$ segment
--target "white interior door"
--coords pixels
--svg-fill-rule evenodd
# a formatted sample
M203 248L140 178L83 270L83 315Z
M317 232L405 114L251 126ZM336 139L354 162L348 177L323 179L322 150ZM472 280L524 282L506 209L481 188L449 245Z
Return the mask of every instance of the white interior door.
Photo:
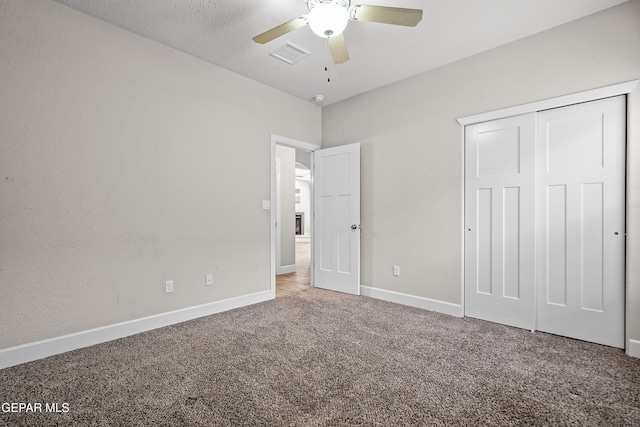
M538 161L537 176L538 184L537 213L538 247L537 278L538 284L537 329L561 335L617 347L624 348L624 301L625 189L625 97L621 96L542 112L538 116Z
M466 126L465 150L465 315L522 328L534 329L534 265L535 245L534 238L535 132L535 113L531 113L474 125Z
M314 201L314 229L313 250L314 285L321 288L359 295L360 290L360 144L347 145L314 151L313 197Z

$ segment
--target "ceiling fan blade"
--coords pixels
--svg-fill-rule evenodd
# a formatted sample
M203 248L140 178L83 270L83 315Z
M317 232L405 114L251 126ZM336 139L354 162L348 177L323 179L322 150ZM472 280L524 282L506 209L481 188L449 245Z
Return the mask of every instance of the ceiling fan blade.
M330 50L333 58L334 64L341 64L349 60L348 54L344 37L343 32L339 36L328 38L329 46Z
M308 21L306 16L301 16L271 29L252 38L257 43L264 44L277 38L283 35L306 25L307 25Z
M374 22L414 27L422 20L423 10L390 7L363 5L354 5L351 14L352 19L359 21Z

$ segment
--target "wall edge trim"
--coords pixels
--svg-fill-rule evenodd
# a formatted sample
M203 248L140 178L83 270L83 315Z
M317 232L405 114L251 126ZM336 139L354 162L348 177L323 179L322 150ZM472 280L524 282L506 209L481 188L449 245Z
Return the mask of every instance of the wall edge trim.
M295 273L296 271L296 265L294 264L290 265L279 266L277 269L277 273L278 275L283 274Z
M270 300L275 298L275 292L268 290L176 310L87 330L21 345L0 350L0 369L2 369L78 349L102 343L198 318Z
M361 285L361 295L373 298L401 304L413 307L427 310L458 317L463 317L462 305L407 294Z
M628 343L627 352L628 356L636 358L640 358L640 340L629 339Z

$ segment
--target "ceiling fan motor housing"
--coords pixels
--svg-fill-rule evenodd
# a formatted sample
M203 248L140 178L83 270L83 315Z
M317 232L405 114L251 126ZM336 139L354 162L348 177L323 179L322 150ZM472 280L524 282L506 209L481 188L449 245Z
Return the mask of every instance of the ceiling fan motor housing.
M327 38L336 37L342 33L346 27L349 19L349 12L350 0L308 0L308 7L310 11L308 18L308 22L310 27L315 34L321 37Z

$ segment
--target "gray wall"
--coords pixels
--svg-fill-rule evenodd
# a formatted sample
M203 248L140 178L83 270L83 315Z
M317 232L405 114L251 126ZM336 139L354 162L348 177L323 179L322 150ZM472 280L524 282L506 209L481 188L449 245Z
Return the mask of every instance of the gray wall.
M271 133L320 144L320 108L48 0L0 0L0 349L106 325L270 289L270 240L269 211L261 210L261 200L270 198ZM174 279L175 293L164 295L164 281ZM214 273L214 287L204 287L205 273ZM252 174L238 173L239 166Z
M362 285L453 303L462 303L462 268L463 128L456 123L457 118L637 79L640 75L640 1L635 0L553 29L509 44L324 108L322 116L322 147L360 142L362 146ZM640 341L640 249L640 88L636 88L628 100L628 208L627 337ZM401 277L392 277L392 265L401 265Z
M270 288L269 212L261 210L261 200L270 198L270 137L271 133L320 144L321 112L315 106L50 1L36 0L0 0L0 323L0 349ZM510 44L322 109L323 146L362 142L362 282L366 285L454 303L462 302L462 130L455 118L640 78L640 1L634 1L546 32ZM628 260L640 258L640 88L629 97ZM627 336L640 341L640 263L628 262ZM164 295L164 280L175 279L175 293ZM214 273L215 287L203 287L205 273ZM400 278L390 275L393 264L402 266ZM239 159L251 176L238 174Z
M296 149L296 162L300 162L301 163L309 168L311 167L310 154L310 152L299 149Z
M280 185L280 207L281 217L278 226L281 240L280 251L280 267L293 267L295 270L295 173L296 151L294 148L278 145L276 147L276 155L280 160L280 170L281 174Z

